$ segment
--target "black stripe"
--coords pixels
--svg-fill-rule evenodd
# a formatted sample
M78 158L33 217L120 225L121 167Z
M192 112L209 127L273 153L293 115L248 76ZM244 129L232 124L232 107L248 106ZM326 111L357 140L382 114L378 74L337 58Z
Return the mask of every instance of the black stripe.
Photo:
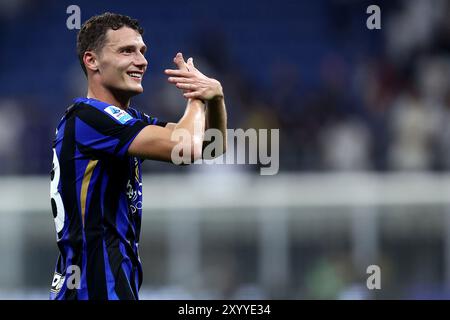
M136 300L136 297L133 292L121 266L124 259L120 251L120 241L118 237L114 236L112 232L108 233L106 242L108 243L107 248L108 255L109 261L114 278L115 282L115 291L117 295L120 300Z
M135 123L132 127L128 127L129 129L125 132L127 133L123 133L117 146L115 150L115 153L117 153L132 139L145 127L148 125L141 121Z
M80 152L90 159L95 160L105 160L112 157L111 156L111 155L106 152L102 150L92 148L84 145L78 142L77 143L77 147Z
M120 129L126 126L117 122L103 112L88 104L83 103L79 103L75 111L75 115L93 128L97 131L104 135L109 136L115 136L117 129Z
M164 127L166 126L168 122L157 120L155 124L155 125L159 126Z
M120 141L116 147L115 152L119 152L123 147L126 144L141 130L148 124L140 120L135 123L134 125L130 126L118 123L107 115L90 105L81 103L75 111L77 117L103 135L112 137Z
M125 275L124 274L124 270L120 269L116 279L116 292L120 300L137 300L137 295L135 295L134 291ZM134 279L131 280L134 281Z
M144 113L138 110L130 108L130 110L129 110L132 114L136 116L136 118L140 119L149 124L164 127L166 126L167 122L163 121L160 121L158 118L147 115ZM154 122L156 118L156 123L154 123Z
M131 276L130 283L133 291L136 296L137 296L138 292L137 294L138 288L136 287L135 278L135 274L137 266L137 264L140 262L133 259L136 255L133 249L137 240L137 236L134 231L132 225L134 220L130 212L129 210L128 215L129 223L126 235L127 240L129 241L131 246L125 246L127 254L130 258L133 263L133 267L131 271Z
M75 117L70 117L66 122L63 140L59 157L60 171L61 195L67 217L68 229L68 241L74 252L74 255L72 259L72 265L77 265L82 271L82 261L83 243L82 224L78 206L76 187L75 152ZM76 289L67 289L64 296L65 299L77 299L77 293ZM60 252L64 251L63 245L61 242Z
M121 266L124 258L120 250L120 241L117 229L116 221L120 196L122 190L125 188L129 173L117 169L127 167L128 158L122 161L115 159L111 159L111 161L105 163L109 178L106 188L105 193L108 197L104 199L104 214L105 236L105 241L110 265L115 281L115 291L119 299L130 300L136 299L131 289L127 279ZM129 258L133 261L133 255Z
M85 229L87 248L87 255L86 278L89 296L89 300L107 300L108 298L106 280L103 247L103 240L104 232L100 198L101 192L101 183L98 181L88 189L88 193L92 195L85 218ZM94 170L98 170L98 168L94 168Z

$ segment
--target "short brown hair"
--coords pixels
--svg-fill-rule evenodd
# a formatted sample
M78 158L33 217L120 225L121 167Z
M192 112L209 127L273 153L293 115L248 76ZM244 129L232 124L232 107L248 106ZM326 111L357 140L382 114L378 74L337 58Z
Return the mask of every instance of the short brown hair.
M83 61L83 56L86 51L97 51L103 47L106 38L106 34L109 29L117 30L125 26L137 31L141 35L145 32L137 20L124 15L107 12L93 17L92 17L83 24L77 36L77 52L80 64L85 74L87 75L87 71Z

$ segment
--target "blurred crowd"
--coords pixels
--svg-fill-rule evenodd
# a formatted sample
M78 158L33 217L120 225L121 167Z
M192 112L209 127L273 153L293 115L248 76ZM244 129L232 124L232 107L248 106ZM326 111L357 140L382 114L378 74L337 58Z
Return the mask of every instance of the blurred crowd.
M107 11L119 12L138 18L146 30L144 40L149 47L149 67L144 79L145 92L133 100L134 106L165 121L176 121L181 117L185 101L176 88L167 83L162 71L170 66L172 58L178 51L193 57L196 65L204 74L220 79L224 88L229 116L229 128L280 129L280 172L371 171L375 172L412 171L442 172L450 170L450 62L450 2L442 0L377 1L381 11L381 30L368 30L366 25L368 1L352 0L280 1L276 2L229 0L212 4L208 1L134 1L107 3L77 0L84 21L92 15ZM51 145L58 121L73 98L86 94L86 82L75 53L76 31L65 28L67 1L0 0L0 162L0 175L46 175L51 171ZM442 281L445 265L442 253L445 222L438 220L439 232L428 227L433 216L442 218L443 207L417 208L417 219L411 219L412 208L396 206L393 213L383 211L383 215L395 218L399 226L391 230L399 238L381 243L384 289L379 297L429 298L428 293L438 292L447 299L450 292L432 287ZM348 299L370 298L358 270L352 270L351 245L347 238L333 238L330 232L318 233L333 224L327 219L313 224L307 219L300 221L316 237L310 241L300 239L288 242L294 258L288 285L290 298ZM228 236L228 243L201 254L206 257L213 253L206 277L209 288L218 288L224 298L266 298L268 293L256 285L257 238L248 246L235 234L252 234L239 223ZM54 249L48 240L47 221L32 211L23 221L27 228L23 255L31 263L38 261L36 274L49 273L46 261L54 262ZM160 266L162 276L166 271L166 249L149 250L154 239L148 237L144 254L162 254L146 265L151 275ZM191 168L146 161L143 168L145 172L190 172ZM47 286L47 280L26 271L25 286ZM416 229L406 232L409 226L429 228L430 232L421 238ZM308 210L284 208L293 212L292 217L302 217ZM178 296L170 286L167 292L157 292L158 296ZM204 247L221 243L215 237L206 239ZM241 170L254 170L256 166L239 166ZM394 224L390 220L379 224L385 228ZM324 207L335 215L339 208ZM244 209L235 207L240 216L246 214ZM143 291L143 296L151 297L156 293ZM5 231L16 232L6 224ZM252 227L259 221L248 220ZM393 214L408 212L404 217ZM209 292L203 298L215 297ZM147 279L165 280L156 276Z
M290 38L282 37L283 25L279 25L272 35L239 35L240 42L234 43L233 28L214 23L214 17L192 31L186 43L187 50L195 59L197 65L204 73L220 79L225 90L231 128L280 128L280 171L368 170L373 171L408 170L450 170L450 127L446 125L450 117L450 23L446 17L450 10L447 0L380 2L382 30L369 30L364 26L367 15L360 1L336 1L320 2L315 12L322 17L323 30L311 29ZM23 94L12 95L2 90L0 98L0 174L41 174L49 171L51 153L49 149L57 122L73 96L85 94L85 82L73 51L73 57L67 57L73 64L64 66L65 93L50 103L34 94L28 94L26 86L22 87ZM175 121L181 116L183 101L178 92L167 84L161 75L148 75L145 94L135 100L142 110L169 121ZM8 67L7 54L3 53L1 79L7 79ZM247 24L263 23L264 13L255 13ZM286 8L286 29L295 19L295 14L290 13ZM321 42L319 50L315 53L311 38ZM263 52L268 39L272 39L271 52ZM7 27L13 18L2 17L2 24ZM159 40L151 30L147 34ZM303 21L301 27L308 26L309 21ZM17 86L27 83L17 79ZM241 42L246 41L247 47L242 49ZM24 5L30 5L28 1L20 1ZM8 2L0 2L6 8Z

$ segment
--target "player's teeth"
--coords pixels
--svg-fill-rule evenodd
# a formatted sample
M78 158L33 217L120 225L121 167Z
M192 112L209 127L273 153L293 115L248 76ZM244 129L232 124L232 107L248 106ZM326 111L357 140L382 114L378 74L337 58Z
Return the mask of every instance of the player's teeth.
M130 73L129 75L132 77L141 78L141 74L137 73Z

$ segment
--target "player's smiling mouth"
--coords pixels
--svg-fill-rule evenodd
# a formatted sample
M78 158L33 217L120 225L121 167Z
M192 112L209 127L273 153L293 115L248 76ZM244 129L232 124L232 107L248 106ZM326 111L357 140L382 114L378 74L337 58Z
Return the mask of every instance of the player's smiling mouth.
M138 80L142 79L143 75L143 72L133 71L128 72L127 73L131 78L136 79L140 79Z

